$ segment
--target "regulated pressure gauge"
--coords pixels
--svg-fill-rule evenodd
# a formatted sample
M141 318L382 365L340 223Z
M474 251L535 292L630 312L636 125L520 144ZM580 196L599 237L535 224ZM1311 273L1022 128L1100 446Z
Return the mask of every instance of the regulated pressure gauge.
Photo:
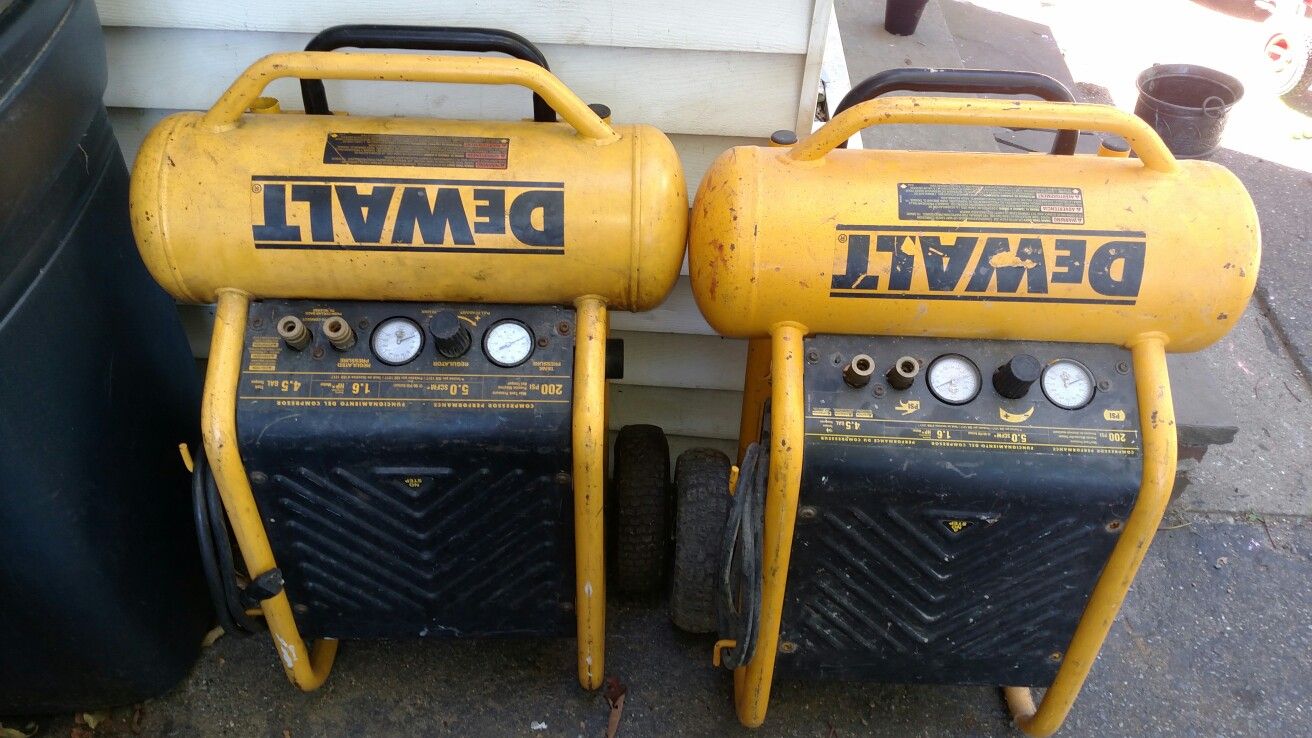
M948 404L961 405L969 402L977 396L981 387L981 375L976 365L969 359L958 354L947 354L937 358L930 364L926 376L928 386L935 397Z
M1069 410L1081 409L1092 400L1095 392L1095 381L1090 371L1079 362L1068 359L1060 359L1049 364L1042 374L1041 385L1044 393L1051 402L1059 407Z
M484 351L489 360L500 367L513 367L523 363L531 355L534 343L534 338L529 328L521 322L513 320L502 320L493 325L485 334L483 342Z
M390 365L402 365L413 361L421 352L424 342L424 334L419 325L408 318L397 317L383 320L373 331L371 339L371 348L374 355L381 361Z

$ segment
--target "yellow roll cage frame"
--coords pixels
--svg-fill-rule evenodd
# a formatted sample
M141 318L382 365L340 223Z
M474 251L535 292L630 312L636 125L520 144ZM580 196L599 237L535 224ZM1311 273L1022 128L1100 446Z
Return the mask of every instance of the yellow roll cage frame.
M765 497L762 551L763 582L759 634L754 659L734 672L734 701L741 724L758 728L765 720L773 679L800 488L804 434L804 338L810 331L804 322L780 321L769 328L768 337L749 338L739 436L739 460L749 444L759 440L766 400L771 401L769 474ZM1087 677L1161 521L1173 487L1177 458L1175 417L1165 355L1169 336L1159 331L1147 331L1129 338L1122 344L1131 351L1142 429L1143 469L1138 499L1085 607L1056 676L1037 707L1029 687L1002 686L1014 723L1029 736L1050 736L1061 727ZM1158 137L1138 119L1106 106L971 99L902 98L860 102L793 146L788 155L797 162L814 162L868 125L904 123L1023 126L1037 128L1061 128L1084 124L1125 136L1147 169L1172 172L1178 163ZM721 649L737 644L723 639L713 647L712 662L718 666ZM1124 157L1129 153L1103 148L1099 156Z
M572 438L578 679L584 689L600 688L605 671L605 622L604 499L606 431L605 370L608 311L605 297L583 294L574 300L576 315L575 369L572 416ZM518 84L529 88L546 99L581 139L601 145L620 140L613 129L552 74L537 66L511 59L297 52L266 56L247 69L202 118L202 124L220 132L236 126L270 81L284 77L496 84ZM254 296L236 287L216 290L216 313L202 402L202 440L220 496L251 578L278 567L237 445L236 404L248 310ZM282 590L259 605L289 681L306 692L321 687L333 666L338 646L336 639L322 639L308 647L298 628L288 597Z
M605 364L608 313L604 301L590 294L575 301L577 328L572 416L573 474L576 578L577 653L579 684L591 691L600 687L604 676L605 638L604 486L606 429ZM205 453L240 550L252 578L276 568L276 561L258 510L237 442L236 401L250 296L241 290L223 289L219 293L202 404L202 434ZM312 691L322 685L331 670L339 643L333 639L321 639L308 648L298 629L286 591L282 590L259 605L289 680L301 690Z
M772 684L800 489L803 441L804 395L803 382L805 325L789 322L776 325L769 338L750 340L745 378L739 453L759 437L765 398L771 402L769 482L766 490L762 547L763 581L759 638L754 660L734 671L735 706L741 723L750 728L764 723ZM1145 419L1143 430L1143 471L1138 499L1087 604L1055 678L1037 708L1028 687L1004 687L1008 706L1018 726L1030 736L1048 736L1058 730L1069 712L1099 652L1160 523L1173 487L1177 456L1175 418L1165 356L1166 336L1149 332L1130 342L1140 416ZM717 642L712 661L718 663L720 648L736 645L731 641Z

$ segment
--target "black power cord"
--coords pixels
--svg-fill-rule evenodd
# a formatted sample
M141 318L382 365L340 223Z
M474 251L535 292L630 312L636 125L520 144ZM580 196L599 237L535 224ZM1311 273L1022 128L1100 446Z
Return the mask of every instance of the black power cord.
M199 539L202 566L219 626L227 633L247 635L263 629L257 620L246 614L247 605L243 590L238 585L232 545L216 483L209 469L205 455L202 451L195 456L192 480L193 519Z
M755 654L761 610L763 578L761 542L763 535L763 516L764 500L768 479L768 455L759 443L753 443L746 449L722 544L718 582L717 611L718 630L721 638L735 640L735 646L721 651L721 665L729 669L735 669L750 662Z

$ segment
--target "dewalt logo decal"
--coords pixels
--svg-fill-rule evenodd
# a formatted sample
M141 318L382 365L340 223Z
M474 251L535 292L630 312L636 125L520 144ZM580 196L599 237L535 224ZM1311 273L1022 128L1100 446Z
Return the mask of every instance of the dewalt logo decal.
M257 249L278 249L515 254L564 254L564 220L565 194L564 183L435 179L332 177L261 175L251 177L253 243Z
M1128 305L1135 305L1142 280L1146 255L1146 237L1144 232L1053 228L879 225L837 225L835 258L829 293L834 297Z

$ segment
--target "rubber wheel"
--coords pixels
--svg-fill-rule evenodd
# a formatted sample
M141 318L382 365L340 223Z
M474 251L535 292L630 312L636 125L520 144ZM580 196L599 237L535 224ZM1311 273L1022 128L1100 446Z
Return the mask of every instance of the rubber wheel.
M1312 35L1305 28L1312 27L1312 23L1305 23L1301 18L1284 15L1273 17L1264 24L1267 37L1265 51L1269 73L1267 83L1274 93L1287 99L1297 98L1307 91L1308 85L1312 83L1312 64L1308 63L1312 55Z
M672 513L668 442L661 428L651 425L629 425L619 430L614 448L614 469L610 510L612 547L611 582L618 594L632 596L651 595L659 592L666 574Z
M1287 90L1281 94L1282 99L1291 104L1295 104L1295 109L1305 113L1309 112L1305 106L1301 108L1296 105L1312 98L1312 41L1305 41L1305 45L1309 46L1301 68L1298 79Z
M719 564L719 553L731 499L729 493L730 461L723 452L709 448L694 448L684 452L677 460L675 476L676 502L674 561L670 603L670 617L676 627L690 633L710 633L716 631L715 586Z

